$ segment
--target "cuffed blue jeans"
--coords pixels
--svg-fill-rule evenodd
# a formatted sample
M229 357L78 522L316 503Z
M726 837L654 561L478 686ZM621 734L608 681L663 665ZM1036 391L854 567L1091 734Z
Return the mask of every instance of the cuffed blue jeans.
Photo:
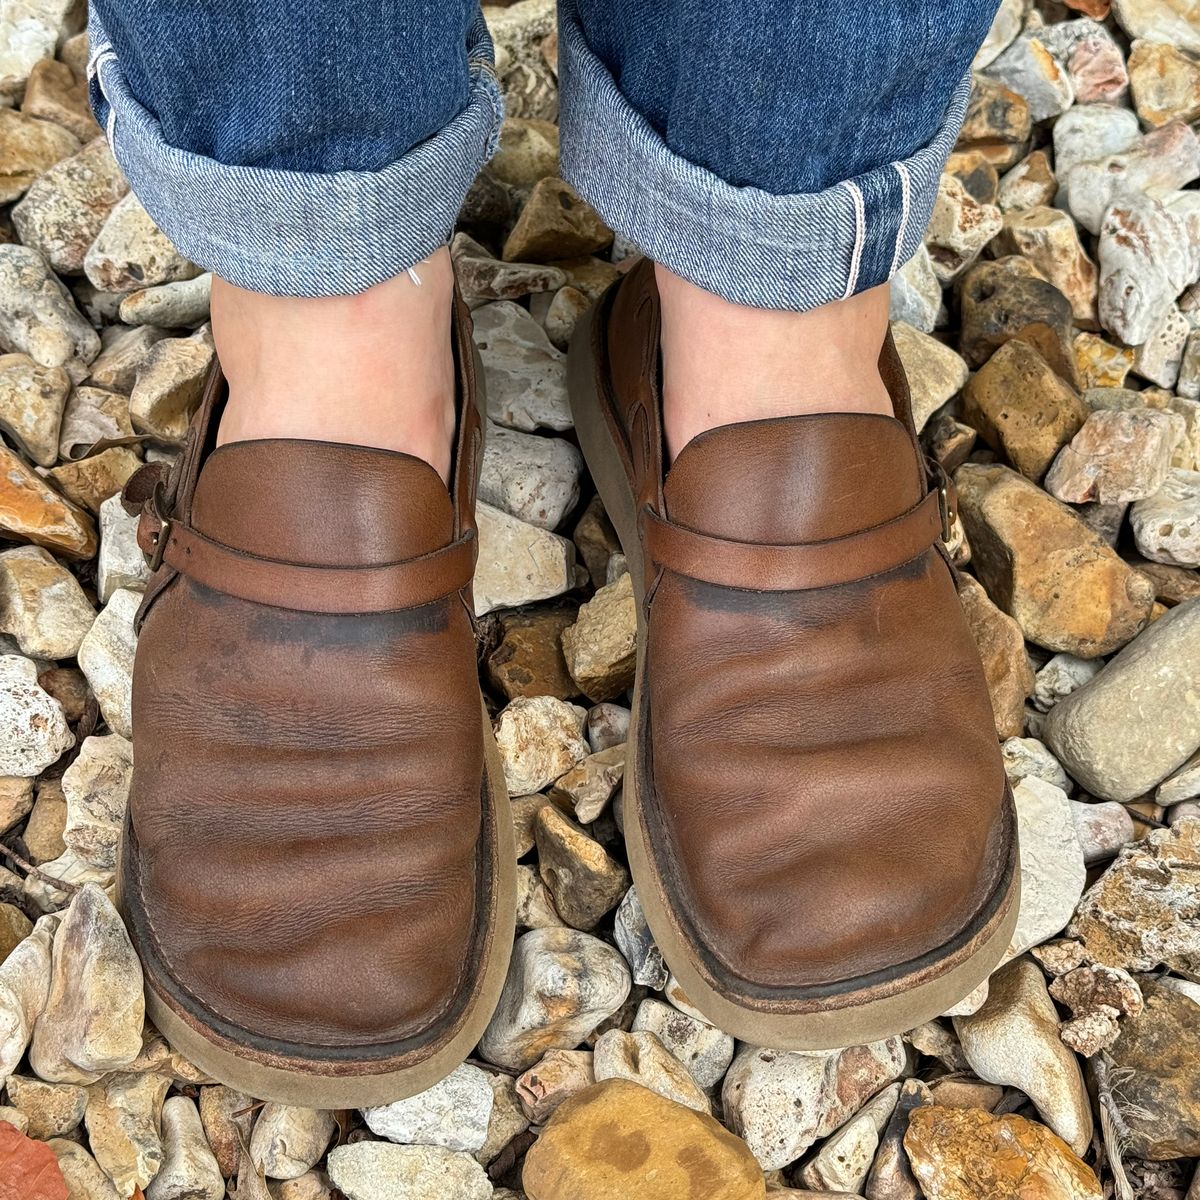
M759 307L805 310L886 282L917 248L931 209L939 176L959 131L970 89L969 66L997 7L992 0L559 0L562 174L611 226L670 270L730 300ZM91 87L94 106L136 195L182 252L235 284L264 293L311 296L353 293L405 271L446 241L473 178L496 146L503 109L488 30L476 0L204 0L91 0Z

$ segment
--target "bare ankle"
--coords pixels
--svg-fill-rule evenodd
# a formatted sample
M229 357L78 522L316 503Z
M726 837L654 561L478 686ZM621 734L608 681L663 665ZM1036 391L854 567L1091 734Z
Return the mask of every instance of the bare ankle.
M893 412L891 400L878 369L878 359L887 331L889 290L887 285L802 313L756 309L733 304L686 281L657 264L656 273L662 308L664 422L671 459L694 437L708 429L738 422L821 412Z
M211 306L214 339L229 385L229 400L218 431L218 443L274 437L288 437L373 446L409 453L426 461L447 479L455 421L455 386L451 331L453 272L448 252L443 248L415 269L420 283L404 274L357 295L322 298L271 297L245 291L215 279Z

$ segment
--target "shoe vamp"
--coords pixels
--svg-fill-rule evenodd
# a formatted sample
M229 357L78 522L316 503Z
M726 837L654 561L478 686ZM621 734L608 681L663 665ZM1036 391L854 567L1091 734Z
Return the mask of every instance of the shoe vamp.
M917 959L959 934L990 895L1005 865L1001 812L1005 784L986 685L949 571L934 551L874 580L811 591L783 593L736 592L667 575L653 598L647 666L653 786L668 868L704 948L738 977L767 986L808 986L852 979Z
M482 738L473 636L458 598L399 613L356 615L307 614L260 606L208 591L181 577L159 598L143 629L135 671L134 720L137 736L131 816L139 853L140 899L161 958L183 990L236 1026L297 1043L387 1042L413 1035L433 1023L457 993L471 956L481 812Z

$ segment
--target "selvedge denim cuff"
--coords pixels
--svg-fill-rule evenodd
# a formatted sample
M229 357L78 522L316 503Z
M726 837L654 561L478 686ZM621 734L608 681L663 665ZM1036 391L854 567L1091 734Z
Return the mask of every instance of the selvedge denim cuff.
M912 155L816 192L780 196L752 187L732 186L705 168L676 154L622 93L609 70L587 45L573 0L560 0L559 11L561 174L602 217L648 255L678 275L733 302L763 308L803 311L847 297L889 280L919 246L936 197L940 175L964 119L971 88L970 72L956 86L937 134ZM802 129L796 137L820 136L820 131Z
M118 163L150 216L185 256L240 287L273 295L326 296L357 293L412 268L448 240L469 187L497 145L504 101L492 64L492 42L481 14L469 34L470 94L467 106L437 134L375 172L314 173L227 165L167 144L158 121L131 93L114 50L92 8L89 31L92 50L88 70L93 106L104 127Z

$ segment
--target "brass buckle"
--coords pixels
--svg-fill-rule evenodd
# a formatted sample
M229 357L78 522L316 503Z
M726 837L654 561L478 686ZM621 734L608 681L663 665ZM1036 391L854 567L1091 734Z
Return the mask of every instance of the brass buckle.
M939 463L935 463L937 474L937 489L939 512L941 523L941 537L943 542L948 545L952 543L953 539L955 516L954 506L951 496L951 483L945 471Z
M151 571L157 571L162 563L171 523L169 519L162 515L163 503L165 499L165 489L161 479L155 485L148 504L149 511L159 521L159 528L154 538L152 553L145 556Z

